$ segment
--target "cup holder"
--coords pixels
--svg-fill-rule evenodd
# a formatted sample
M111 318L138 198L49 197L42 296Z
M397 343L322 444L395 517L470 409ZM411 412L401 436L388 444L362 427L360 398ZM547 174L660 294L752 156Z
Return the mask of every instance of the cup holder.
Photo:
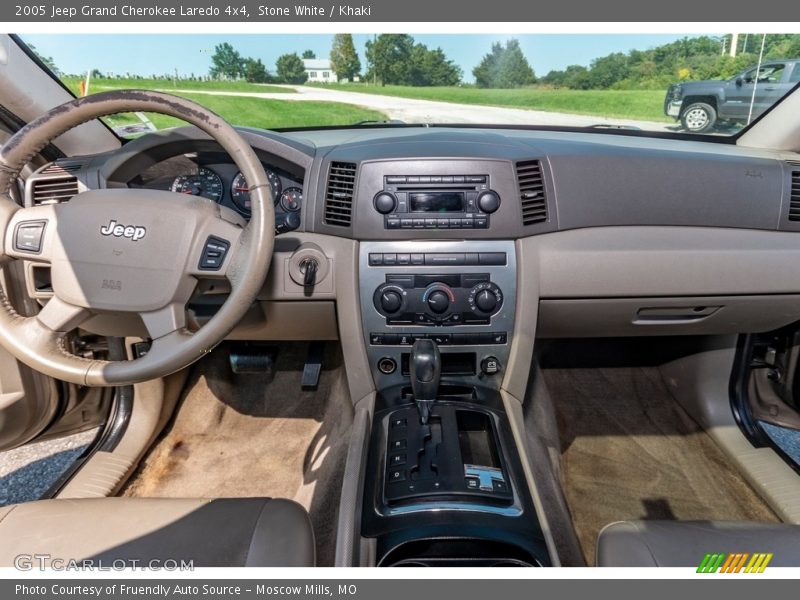
M378 566L389 567L536 567L541 566L540 562L523 549L513 544L491 540L471 538L435 538L410 541L397 546L389 552L379 561Z

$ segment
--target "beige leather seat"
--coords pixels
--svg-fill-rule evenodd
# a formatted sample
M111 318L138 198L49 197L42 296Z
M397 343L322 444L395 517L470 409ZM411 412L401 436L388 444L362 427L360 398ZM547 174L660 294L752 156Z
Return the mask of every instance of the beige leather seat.
M597 565L613 567L698 567L706 554L773 553L769 566L800 567L800 525L769 523L721 521L654 521L617 522L606 526L599 534L597 545Z
M95 499L45 500L0 508L0 566L13 566L18 556L49 555L50 561L99 560L108 566L113 560L140 565L165 565L164 561L192 561L194 566L273 566L315 566L314 538L309 517L301 506L289 500L256 498L214 499L99 498Z

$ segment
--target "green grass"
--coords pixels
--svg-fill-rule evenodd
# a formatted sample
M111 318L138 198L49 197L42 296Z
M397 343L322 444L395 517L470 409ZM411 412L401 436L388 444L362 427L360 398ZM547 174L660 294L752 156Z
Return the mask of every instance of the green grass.
M379 112L343 103L307 101L299 102L236 96L220 96L209 94L195 94L180 92L177 95L190 99L215 112L234 125L268 129L349 124L365 120L383 120L387 117ZM154 125L160 129L183 125L182 121L164 115L148 114ZM106 119L113 126L139 122L135 116L125 114Z
M373 86L360 83L344 84L326 84L327 88L373 94L475 105L493 106L618 118L623 118L664 122L672 121L662 113L665 90L572 90L531 87L518 89L483 89L471 87L445 87Z
M296 93L294 90L270 85L249 83L244 81L190 81L180 80L176 82L169 80L143 79L109 79L97 78L90 81L90 93L120 89L154 89L168 91L180 91L184 90L197 91L247 92L266 93ZM72 92L78 95L81 78L75 77L63 77L62 80Z

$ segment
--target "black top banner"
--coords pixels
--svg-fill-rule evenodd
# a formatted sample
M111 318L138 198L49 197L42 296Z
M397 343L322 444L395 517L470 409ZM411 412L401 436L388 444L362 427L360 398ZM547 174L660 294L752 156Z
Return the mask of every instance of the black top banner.
M760 18L766 21L778 20L787 23L800 21L800 3L788 3L784 0L728 1L672 0L664 2L644 2L640 0L562 0L558 2L526 0L438 0L383 0L370 2L259 0L136 0L121 1L97 0L15 1L0 3L0 20L7 22L275 22L283 23L322 22L641 22L675 22L687 20L694 22L735 22Z

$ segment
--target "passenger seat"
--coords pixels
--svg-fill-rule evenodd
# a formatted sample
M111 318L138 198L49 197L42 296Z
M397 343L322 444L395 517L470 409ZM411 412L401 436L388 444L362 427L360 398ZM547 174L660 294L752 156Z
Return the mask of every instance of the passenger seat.
M800 567L800 525L747 522L703 521L628 521L609 524L599 534L597 544L597 567L698 567L706 554L759 553L773 553L769 566Z
M87 560L109 565L118 561L133 566L166 566L191 562L194 567L309 567L315 564L314 538L309 517L302 506L290 500L262 498L199 499L137 498L95 498L91 499L53 499L0 507L0 566L13 566L20 556L47 555L49 564L56 566Z

